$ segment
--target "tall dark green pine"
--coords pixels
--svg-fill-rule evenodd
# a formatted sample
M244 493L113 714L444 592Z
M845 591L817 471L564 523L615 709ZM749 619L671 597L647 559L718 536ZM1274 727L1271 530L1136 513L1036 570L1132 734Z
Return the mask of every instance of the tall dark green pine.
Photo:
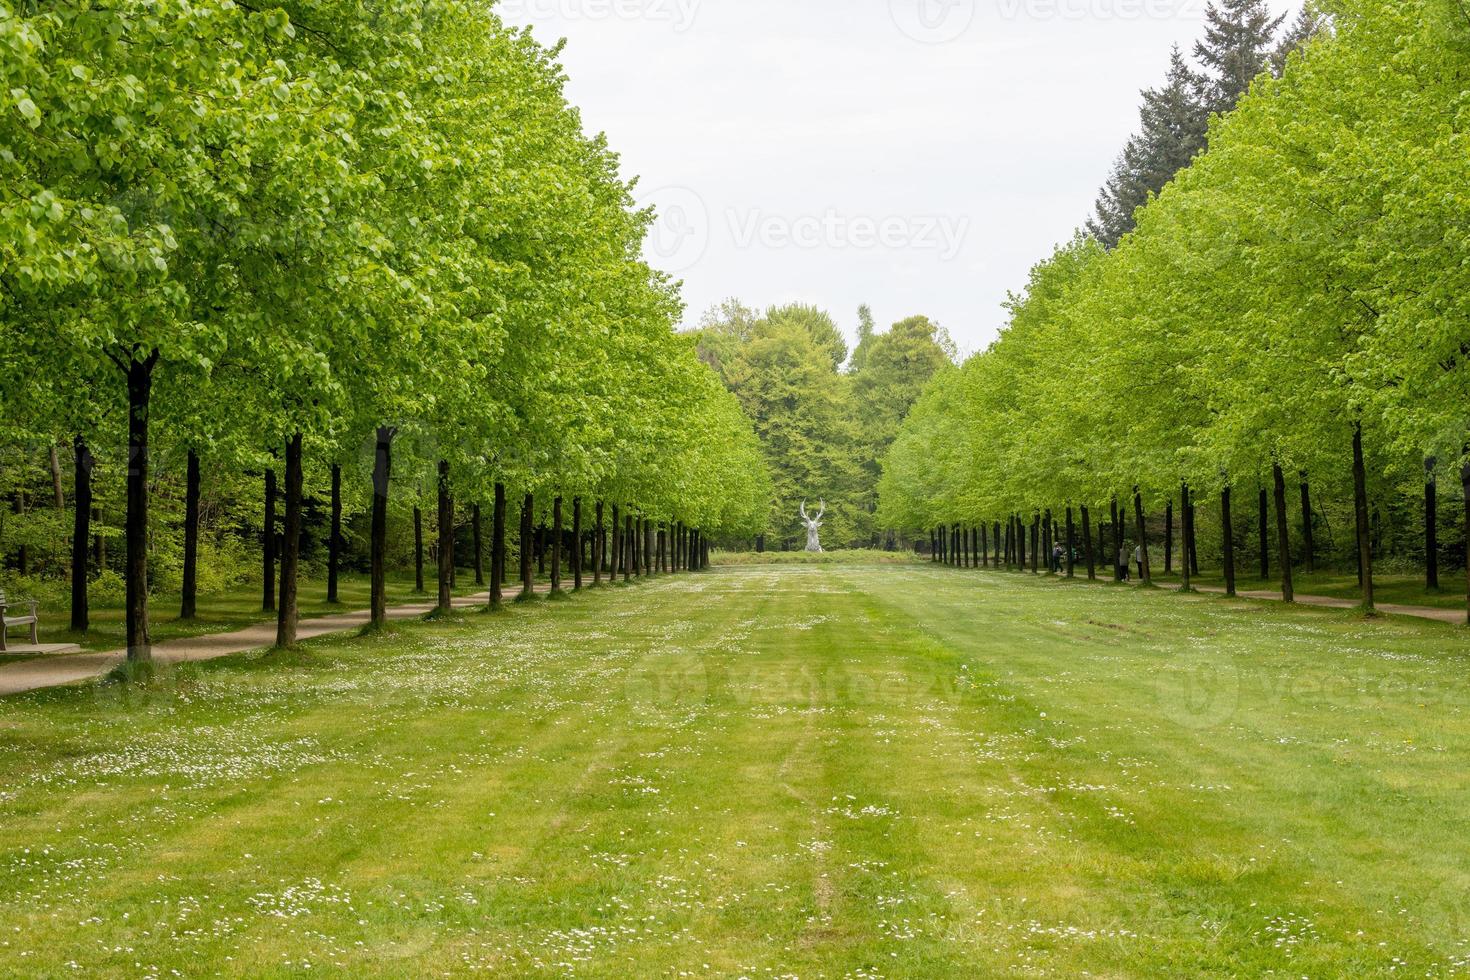
M1279 77L1284 71L1288 60L1291 54L1301 49L1316 36L1329 29L1330 25L1326 16L1319 11L1309 2L1299 13L1297 17L1282 35L1272 55L1272 72Z
M1172 53L1169 71L1163 87L1143 91L1139 130L1127 143L1097 201L1094 218L1088 222L1088 231L1107 248L1111 249L1135 226L1134 212L1165 186L1179 170L1188 165L1206 144L1208 113L1202 100L1209 83L1189 67L1177 46Z
M1247 91L1255 78L1271 67L1275 50L1275 36L1286 16L1273 14L1265 0L1213 0L1207 5L1204 37L1195 45L1194 56L1209 80L1204 92L1206 109L1211 113L1229 112Z

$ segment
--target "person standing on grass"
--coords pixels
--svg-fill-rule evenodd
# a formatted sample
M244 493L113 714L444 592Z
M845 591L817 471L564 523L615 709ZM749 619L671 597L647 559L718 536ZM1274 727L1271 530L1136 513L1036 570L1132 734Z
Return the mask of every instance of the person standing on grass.
M1140 545L1135 548L1133 555L1133 562L1138 570L1138 574L1140 581L1144 578L1143 555L1142 545Z
M1059 543L1053 546L1051 558L1051 571L1055 574L1061 571L1064 552L1063 548Z
M1131 581L1131 573L1126 544L1118 552L1116 564L1119 571L1120 581L1127 582Z

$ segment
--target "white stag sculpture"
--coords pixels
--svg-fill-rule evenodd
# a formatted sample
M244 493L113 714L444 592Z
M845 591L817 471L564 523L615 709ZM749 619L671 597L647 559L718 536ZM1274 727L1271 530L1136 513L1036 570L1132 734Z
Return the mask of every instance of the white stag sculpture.
M807 530L807 539L806 552L823 552L818 535L822 524L822 518L825 512L825 501L822 500L818 514L813 518L807 514L804 500L800 507L800 517Z

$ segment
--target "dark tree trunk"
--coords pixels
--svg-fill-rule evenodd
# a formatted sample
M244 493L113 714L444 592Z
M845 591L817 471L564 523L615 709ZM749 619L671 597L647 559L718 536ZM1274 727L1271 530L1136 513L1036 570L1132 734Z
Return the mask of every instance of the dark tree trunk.
M1033 520L1031 531L1030 545L1031 549L1031 570L1032 574L1039 574L1039 556L1040 518L1038 514Z
M993 561L995 569L1000 569L1003 564L1003 553L1002 530L1000 522L994 522L992 526L994 549L994 556Z
M421 507L414 505L413 512L414 544L415 554L415 593L422 593L426 592L423 571L424 561L424 549Z
M497 482L494 486L494 496L492 510L491 575L489 604L491 608L498 608L502 605L506 560L506 491L503 483Z
M474 582L476 588L485 586L483 558L483 535L481 505L475 502L471 508Z
M1282 595L1285 602L1294 602L1294 593L1290 545L1289 519L1287 514L1286 489L1283 471L1279 464L1273 464L1273 477L1277 524L1279 560L1282 570Z
M1353 470L1358 553L1362 569L1362 604L1365 611L1372 612L1376 609L1375 601L1371 543L1367 535L1368 521L1368 502L1361 422L1355 422L1353 432Z
M185 502L184 545L182 579L182 590L180 620L194 620L197 612L197 584L200 488L200 462L196 451L192 448L187 452Z
M447 460L438 461L437 527L438 539L437 611L441 614L448 614L452 607L452 591L454 560L454 513L450 482L450 466Z
M1127 558L1125 553L1124 529L1117 500L1115 496L1111 502L1114 537L1114 557L1115 580L1122 581L1126 575L1126 564Z
M537 566L537 575L544 577L546 572L546 535L544 525L536 525L534 532L534 544Z
M276 611L275 589L276 563L276 523L277 483L274 468L271 466L266 469L264 476L264 506L262 551L263 557L262 592L262 611Z
M1141 493L1139 489L1135 487L1134 497L1135 515L1137 525L1141 563L1140 575L1142 583L1146 585L1151 584L1151 567L1149 549L1146 530L1146 522Z
M1437 498L1436 459L1426 459L1425 519L1426 585L1428 589L1438 591L1440 587Z
M128 444L127 511L125 521L126 570L126 641L128 661L135 664L152 662L151 643L148 618L148 577L147 554L149 515L149 434L152 376L159 352L153 350L144 360L130 359L126 367L129 399Z
M1198 558L1196 527L1197 508L1191 489L1185 483L1183 500L1184 544L1185 548L1182 560L1189 565L1190 573L1197 578L1200 573Z
M328 568L327 603L339 603L339 579L343 538L341 528L342 523L341 466L334 463L331 468L331 511L328 550Z
M1172 499L1166 503L1164 570L1166 575L1172 574L1173 569L1174 527L1174 509Z
M1048 563L1048 575L1053 572L1052 566L1053 542L1052 519L1050 510L1046 510L1044 518L1043 529L1042 551L1043 556Z
M1259 492L1259 511L1258 530L1259 544L1260 578L1264 581L1269 580L1270 576L1269 539L1269 511L1268 492L1263 486Z
M561 562L563 538L562 505L562 499L559 495L553 497L553 523L551 533L551 585L553 594L561 592Z
M284 501L285 508L280 567L280 589L276 645L279 649L294 647L297 640L299 563L302 532L303 463L302 458L302 433L296 432L286 445Z
M519 600L531 600L534 595L533 563L534 535L533 521L534 495L528 492L523 499L520 518L519 542L521 590Z
M1088 581L1096 581L1096 556L1094 552L1090 521L1090 508L1083 505L1080 509L1081 518L1082 534L1084 545Z
M1305 554L1304 558L1308 572L1315 571L1315 551L1310 490L1307 475L1304 471L1300 473L1301 514L1303 527Z
M1192 584L1193 568L1190 558L1190 535L1191 515L1193 508L1190 488L1186 482L1181 482L1181 538L1182 550L1180 566L1181 578L1181 592L1193 592Z
M88 552L92 506L92 473L95 461L83 437L79 435L74 438L75 483L74 488L74 517L71 556L71 631L85 632L89 627L88 580Z
M1227 483L1223 488L1221 494L1221 510L1224 572L1225 578L1226 594L1231 597L1237 596L1237 590L1234 542L1233 538L1232 487Z
M620 507L615 504L611 510L610 540L611 548L609 579L615 584L621 569L624 542L622 529Z
M631 578L631 566L634 562L633 550L634 528L634 518L630 515L625 515L624 519L623 538L624 536L623 549L622 574L625 585Z
M381 426L377 429L373 478L373 495L371 519L370 566L370 596L371 624L374 629L382 629L386 623L386 576L387 512L391 473L391 443L397 431L393 427Z
M652 521L646 516L643 520L643 563L646 576L652 576L655 570L653 559L654 534Z
M580 497L573 497L573 524L572 539L574 543L574 556L572 561L573 579L573 590L581 590L583 586L583 557L582 506Z
M594 509L593 554L593 587L600 587L602 582L603 566L605 545L604 510L604 504L602 500L597 500Z
M1073 507L1069 505L1066 510L1066 577L1070 579L1075 578L1075 556L1076 530Z
M937 562L938 558L936 533L931 529L930 533L931 549L931 562Z

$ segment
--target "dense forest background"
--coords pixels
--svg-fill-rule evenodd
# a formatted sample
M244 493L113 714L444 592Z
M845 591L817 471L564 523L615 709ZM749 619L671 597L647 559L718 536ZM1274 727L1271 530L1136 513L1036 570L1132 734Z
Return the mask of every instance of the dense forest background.
M898 547L901 539L877 521L877 488L883 458L913 404L937 371L956 360L956 348L944 328L923 316L909 316L880 333L868 306L858 309L857 343L851 348L833 317L816 307L798 304L769 308L762 314L733 298L706 313L696 334L699 355L734 393L754 425L772 475L774 490L767 535L755 545L776 550L804 547L805 537L797 513L804 499L813 511L822 499L827 503L822 538L825 547Z

